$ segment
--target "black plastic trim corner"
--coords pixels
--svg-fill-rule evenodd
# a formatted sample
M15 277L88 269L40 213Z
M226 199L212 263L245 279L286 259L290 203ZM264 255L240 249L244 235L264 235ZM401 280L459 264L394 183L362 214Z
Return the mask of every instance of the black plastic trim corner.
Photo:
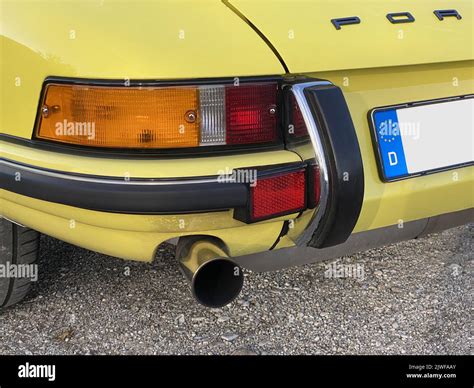
M351 234L360 214L364 195L364 178L362 158L355 130L350 113L342 92L336 85L322 85L306 88L305 93L312 114L317 124L325 151L326 164L328 164L329 188L326 210L322 218L320 225L314 234L309 244L311 247L322 248L332 246L345 242Z

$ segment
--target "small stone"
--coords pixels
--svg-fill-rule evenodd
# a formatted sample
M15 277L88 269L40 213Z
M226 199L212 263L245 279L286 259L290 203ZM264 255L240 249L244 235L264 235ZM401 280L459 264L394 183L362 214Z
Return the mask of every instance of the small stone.
M240 335L233 333L227 333L223 335L222 334L221 338L226 341L231 342L235 340Z
M185 323L185 319L184 314L180 314L175 320L175 323L178 325L183 325Z
M67 329L63 331L56 335L56 339L66 342L73 336L74 332L71 328L67 328Z
M217 323L222 323L227 321L230 320L230 317L226 316L219 316L217 320Z

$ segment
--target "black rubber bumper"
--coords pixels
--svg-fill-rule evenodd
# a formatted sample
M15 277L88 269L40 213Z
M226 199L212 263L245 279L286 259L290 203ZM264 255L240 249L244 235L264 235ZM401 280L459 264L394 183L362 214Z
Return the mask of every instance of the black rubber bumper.
M8 160L0 160L0 180L1 188L15 193L42 200L86 209L109 212L141 214L174 214L223 210L246 206L248 194L248 186L243 183L220 183L216 177L177 180L151 179L128 180L109 177L100 177L85 175L77 175L61 172L41 169L16 163Z
M360 214L364 197L364 175L362 157L356 133L348 107L341 89L334 85L310 87L304 91L308 100L312 115L318 126L326 154L326 160L329 166L330 188L328 195L328 205L320 226L308 244L313 247L322 248L333 246L343 243L350 237Z

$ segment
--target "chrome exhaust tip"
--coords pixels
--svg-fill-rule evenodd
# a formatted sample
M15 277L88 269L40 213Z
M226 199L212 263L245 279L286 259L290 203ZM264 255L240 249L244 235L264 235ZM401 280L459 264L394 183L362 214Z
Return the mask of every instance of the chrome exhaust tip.
M177 253L181 268L190 284L191 292L195 299L201 304L207 307L216 308L222 307L233 301L240 293L242 289L244 280L243 272L240 266L230 259L224 251L216 244L208 240L198 240L184 246L178 246Z

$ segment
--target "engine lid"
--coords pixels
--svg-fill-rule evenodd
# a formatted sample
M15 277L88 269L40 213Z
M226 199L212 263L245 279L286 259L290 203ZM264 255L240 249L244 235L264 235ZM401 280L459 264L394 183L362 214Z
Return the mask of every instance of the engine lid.
M444 0L393 1L369 0L331 0L264 2L256 2L244 0L230 0L230 6L235 8L246 18L259 29L277 50L292 73L421 64L468 60L473 60L473 0L459 0L455 2ZM454 13L449 17L446 12L436 16L435 11L452 11L453 7L459 16ZM345 21L356 24L344 24L344 18L359 18ZM399 16L393 14L405 13Z

